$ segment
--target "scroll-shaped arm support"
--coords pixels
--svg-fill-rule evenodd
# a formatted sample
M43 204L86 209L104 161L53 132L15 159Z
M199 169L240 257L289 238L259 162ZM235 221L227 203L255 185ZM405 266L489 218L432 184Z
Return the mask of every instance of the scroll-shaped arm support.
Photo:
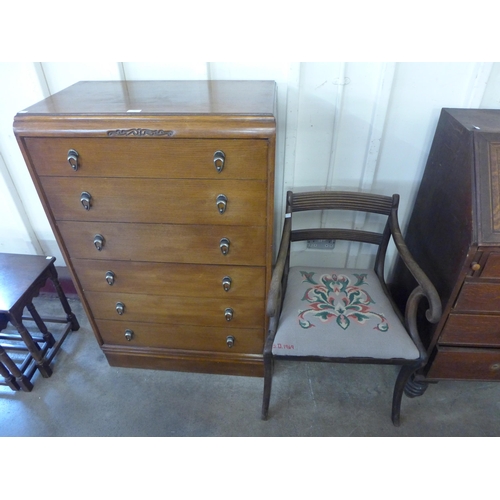
M426 312L426 318L431 323L437 323L441 317L442 311L441 301L438 293L431 281L415 261L408 248L401 233L397 216L397 209L392 209L389 220L392 235L400 257L419 285L411 293L407 301L405 313L405 322L411 336L419 348L420 352L425 352L418 333L416 316L420 300L425 297L428 301L429 307Z

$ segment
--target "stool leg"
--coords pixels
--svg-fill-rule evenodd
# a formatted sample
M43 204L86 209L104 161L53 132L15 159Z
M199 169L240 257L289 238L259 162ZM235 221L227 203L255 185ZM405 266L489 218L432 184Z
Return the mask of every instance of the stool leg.
M1 345L0 347L0 373L4 378L5 382L12 390L17 391L21 388L28 393L32 390L33 386L26 376L22 373L14 362L10 358Z
M67 316L67 321L71 323L71 327L73 331L77 331L80 327L80 326L76 317L72 311L67 299L60 285L58 278L57 272L53 263L49 268L50 278L53 283L61 303L65 312Z
M52 374L52 370L50 367L48 362L43 357L40 352L39 346L35 343L30 334L22 322L22 321L14 317L11 317L11 322L17 330L21 336L36 364L38 369L44 378L49 378Z
M53 347L55 340L52 334L48 330L44 322L40 316L33 303L27 304L27 308L34 320L41 333L43 334L44 341L47 343L48 347Z

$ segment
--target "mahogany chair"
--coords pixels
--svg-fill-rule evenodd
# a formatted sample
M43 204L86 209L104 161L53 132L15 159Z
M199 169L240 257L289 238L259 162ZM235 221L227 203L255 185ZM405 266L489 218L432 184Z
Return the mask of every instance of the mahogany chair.
M268 418L274 359L401 365L395 384L392 405L392 423L399 427L401 401L405 386L410 376L426 363L426 351L419 336L417 314L421 300L425 298L425 319L433 324L439 320L441 313L441 302L433 285L411 256L404 242L398 223L399 195L387 196L340 191L294 193L290 191L287 195L286 212L281 243L269 290L267 312L270 319L268 333L264 348L264 360L265 372L262 414L264 420ZM342 240L363 242L378 246L373 269L348 269L305 265L290 267L290 243L310 240ZM386 215L384 232L371 232L353 229L328 228L292 229L293 213L314 210L345 210ZM396 306L385 280L384 267L388 245L391 237L399 254L418 284L408 299L404 317Z
M55 258L40 256L16 254L0 254L0 374L3 378L0 385L6 385L13 390L31 391L33 387L31 380L37 369L45 379L53 374L50 365L70 330L79 330L79 324L60 285L54 264ZM67 313L65 317L41 317L34 305L33 301L47 281L51 280L54 286L63 310ZM47 323L62 323L62 332L58 341L47 328ZM31 333L25 324L33 325Z

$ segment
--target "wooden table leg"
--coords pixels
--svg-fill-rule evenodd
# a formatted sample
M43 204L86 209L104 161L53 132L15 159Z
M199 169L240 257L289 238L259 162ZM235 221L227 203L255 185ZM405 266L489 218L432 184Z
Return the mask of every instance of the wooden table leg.
M0 373L4 378L6 385L10 387L12 390L17 391L21 389L24 391L29 392L32 390L33 386L27 377L20 371L15 362L11 360L4 348L0 346Z
M30 334L24 325L21 320L11 316L10 321L17 330L21 336L36 364L38 369L44 378L49 378L52 374L52 370L50 367L48 362L43 357L37 344L35 343Z
M34 305L31 302L27 304L27 308L36 324L43 336L44 341L47 343L48 347L53 347L55 340L52 334L48 330L44 322L40 316Z
M71 327L72 331L77 331L80 327L80 326L76 317L72 311L66 296L63 291L59 282L57 272L53 263L48 267L50 278L53 283L57 293L60 301L67 316L67 321L71 323Z

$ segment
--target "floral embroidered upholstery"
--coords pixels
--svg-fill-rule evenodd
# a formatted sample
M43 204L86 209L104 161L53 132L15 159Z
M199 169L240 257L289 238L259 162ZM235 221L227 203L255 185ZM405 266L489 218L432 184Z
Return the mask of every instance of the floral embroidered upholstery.
M275 355L345 357L364 357L388 359L416 359L420 356L418 350L404 328L383 291L378 278L373 270L342 269L338 271L330 268L294 267L290 269L286 294L280 321L272 351Z

